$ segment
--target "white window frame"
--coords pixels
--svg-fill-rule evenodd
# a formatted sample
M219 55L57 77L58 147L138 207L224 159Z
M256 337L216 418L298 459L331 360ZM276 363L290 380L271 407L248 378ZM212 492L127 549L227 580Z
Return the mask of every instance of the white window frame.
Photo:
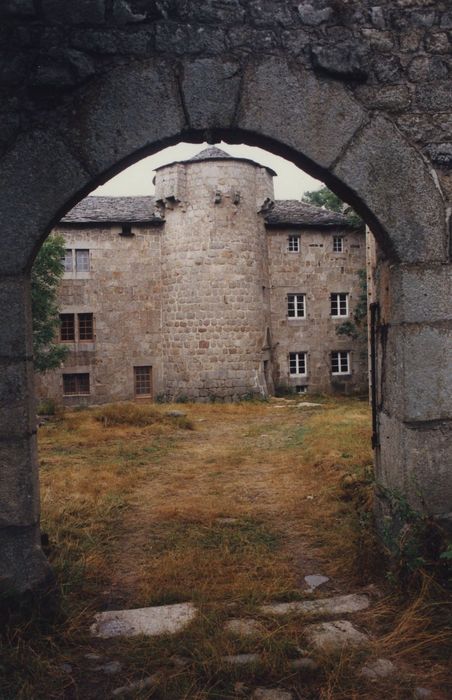
M288 360L289 368L289 377L307 377L307 351L297 351L295 352L290 352ZM295 370L296 371L292 372L292 367L294 366Z
M287 295L287 318L290 320L295 319L306 318L306 295L303 293L291 293ZM290 313L291 307L292 305L293 314Z
M295 253L299 253L300 251L300 235L289 235L288 237L287 250L288 252Z
M346 375L351 375L351 355L350 351L332 351L331 356L331 372L333 376ZM333 364L336 360L337 368L335 371L333 368Z
M345 318L349 316L349 293L336 293L330 293L330 302L331 318ZM345 313L341 313L341 309L342 303L345 299ZM337 313L333 313L333 303L336 305ZM340 297L344 297L343 301Z
M342 236L333 236L333 252L338 253L342 253L344 250L344 237Z

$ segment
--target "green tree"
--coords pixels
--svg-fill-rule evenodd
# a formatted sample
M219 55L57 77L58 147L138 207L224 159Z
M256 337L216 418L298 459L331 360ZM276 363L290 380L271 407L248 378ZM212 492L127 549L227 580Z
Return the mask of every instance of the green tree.
M58 287L64 271L63 259L65 254L65 242L62 236L52 235L45 241L36 258L31 272L31 290L34 364L37 371L42 372L58 367L67 355L69 349L54 342L59 324L59 311L57 301Z
M360 291L355 309L353 313L353 321L345 321L336 328L336 335L345 335L354 339L367 340L367 310L368 306L367 291L367 278L365 268L358 271Z
M363 224L362 220L354 210L346 204L334 193L326 186L322 186L319 190L305 192L302 197L302 201L319 207L323 207L332 211L344 214L351 222L357 226Z

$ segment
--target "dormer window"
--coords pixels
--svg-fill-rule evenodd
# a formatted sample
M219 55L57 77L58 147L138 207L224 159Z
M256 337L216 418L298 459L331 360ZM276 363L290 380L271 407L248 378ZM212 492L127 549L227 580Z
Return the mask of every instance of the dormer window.
M288 252L293 252L298 253L300 250L300 236L298 235L289 235L288 238Z

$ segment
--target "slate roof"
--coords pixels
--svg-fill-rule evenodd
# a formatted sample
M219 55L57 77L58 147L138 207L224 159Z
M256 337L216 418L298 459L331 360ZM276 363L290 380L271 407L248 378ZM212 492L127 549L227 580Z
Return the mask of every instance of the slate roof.
M155 206L155 198L150 196L116 197L88 196L80 202L62 218L61 223L65 224L104 223L145 223L157 225L164 222Z
M352 222L345 216L341 214L296 200L276 200L274 206L265 216L265 220L268 226L273 227L307 227L314 228L337 227L357 228L356 224Z

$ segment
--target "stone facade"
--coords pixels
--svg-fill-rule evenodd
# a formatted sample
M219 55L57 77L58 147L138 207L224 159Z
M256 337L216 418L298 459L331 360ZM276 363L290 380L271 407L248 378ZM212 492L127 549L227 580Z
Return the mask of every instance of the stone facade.
M266 396L279 387L301 391L346 393L366 390L366 341L336 334L337 325L351 319L360 292L358 272L365 268L365 245L363 229L351 226L346 217L294 201L273 203L273 172L249 160L230 158L218 149L206 149L191 161L160 167L155 178L156 197L149 200L148 222L119 224L95 221L100 209L82 201L55 229L64 235L73 270L65 272L60 291L61 318L73 317L73 339L66 343L71 352L62 369L37 376L38 395L70 405L149 397L186 398L201 400L233 400L247 395ZM105 209L102 219L137 218L144 198L120 200L99 200ZM335 319L331 314L331 293L341 293L347 296L347 314ZM332 350L348 353L349 371L332 375ZM150 392L136 393L135 367L149 368ZM64 379L73 374L89 376L89 389L64 386ZM93 332L80 341L80 313L93 315ZM76 269L75 252L89 250L89 271ZM290 353L304 354L302 371L291 372ZM303 296L296 311L288 311L288 295ZM341 250L334 252L334 239Z
M249 143L284 156L330 186L364 218L377 239L376 301L381 309L376 324L377 386L378 400L374 405L376 481L402 494L412 506L450 524L452 496L452 394L450 390L451 288L450 212L452 203L452 64L452 18L449 0L318 0L205 0L71 0L6 0L0 4L0 92L0 208L2 227L0 242L0 307L3 313L0 340L0 574L1 587L20 593L44 584L50 569L39 545L39 496L35 442L36 427L30 325L30 268L43 239L67 211L103 181L139 158L179 141Z

